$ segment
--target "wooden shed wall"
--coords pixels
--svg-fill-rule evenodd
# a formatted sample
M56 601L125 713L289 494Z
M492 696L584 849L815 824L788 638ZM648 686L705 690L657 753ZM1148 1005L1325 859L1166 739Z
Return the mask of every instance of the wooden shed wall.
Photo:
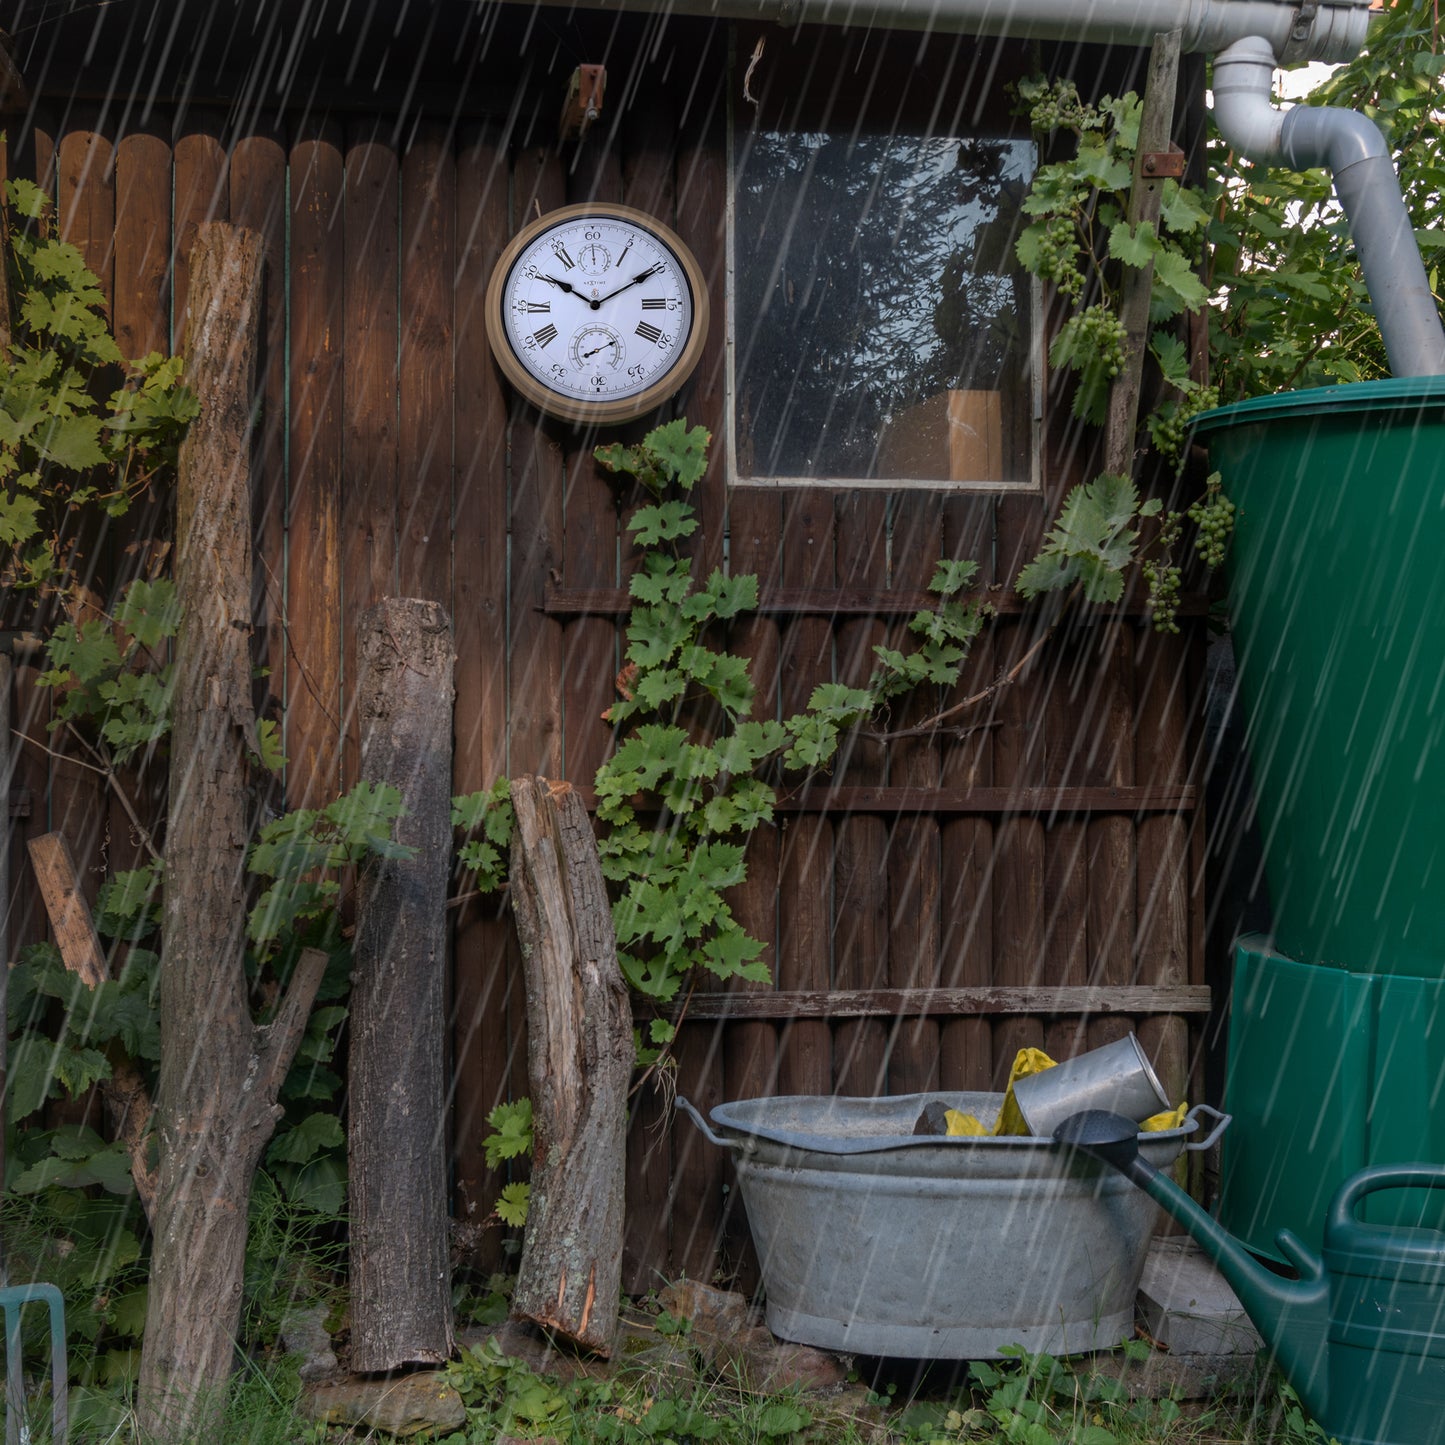
M39 100L14 154L58 196L57 224L102 279L127 354L177 346L185 328L186 252L200 220L226 218L262 232L269 260L258 500L258 656L284 727L289 805L322 804L356 778L353 620L388 591L438 599L452 611L457 639L456 792L533 770L587 784L611 742L600 715L612 697L626 561L617 494L589 459L596 440L513 405L488 353L480 308L490 269L511 232L539 210L593 197L624 201L668 219L695 251L723 316L726 154L722 32L638 24L637 68L614 66L606 117L582 147L555 144L557 81L542 109L470 118L464 105L376 117L341 107L324 113ZM1200 813L1190 760L1203 639L1195 621L1178 638L1155 638L1129 608L1060 629L1017 683L937 732L851 746L831 775L784 795L777 825L759 831L735 908L766 946L777 988L740 988L729 1006L702 982L681 1031L677 1088L700 1107L758 1093L998 1088L1017 1047L1033 1043L1060 1057L1137 1029L1175 1096L1185 1091L1203 974ZM811 490L726 492L723 465L723 326L715 324L700 368L673 408L714 432L713 462L699 491L701 559L760 574L764 605L730 640L751 658L762 710L798 708L818 680L864 676L873 643L895 637L938 556L976 557L1001 612L952 698L919 698L890 721L902 727L986 686L1036 641L1038 622L1007 589L1068 485L1088 474L1088 445L1051 389L1043 497ZM459 1218L484 1219L500 1185L479 1147L487 1110L526 1089L523 1007L515 941L503 909L474 900L454 910L453 1019L455 1202ZM628 1287L752 1268L723 1157L647 1091L638 1098L629 1163ZM65 830L92 880L135 859L132 829L89 771L43 752L48 701L29 665L19 670L20 723L31 738L17 780L32 802L15 836L16 946L44 928L26 889L24 839L52 827ZM141 564L151 514L131 515L101 547L116 575ZM639 84L642 64L672 46L668 85Z

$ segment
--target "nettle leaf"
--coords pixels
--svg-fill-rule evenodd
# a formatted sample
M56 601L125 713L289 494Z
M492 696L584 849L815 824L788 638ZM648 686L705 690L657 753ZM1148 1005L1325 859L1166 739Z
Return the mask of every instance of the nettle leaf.
M309 1115L292 1128L276 1136L267 1152L268 1163L282 1163L305 1164L324 1151L339 1148L344 1144L345 1136L339 1120L332 1113L316 1112Z
M94 1049L82 1047L73 1049L58 1048L53 1055L52 1065L56 1079L73 1098L81 1095L94 1084L109 1078L111 1074L111 1066L104 1054Z

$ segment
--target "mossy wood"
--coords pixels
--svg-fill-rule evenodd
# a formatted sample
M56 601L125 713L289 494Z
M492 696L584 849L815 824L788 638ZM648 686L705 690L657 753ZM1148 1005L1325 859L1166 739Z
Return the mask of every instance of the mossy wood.
M565 784L532 777L514 781L510 789L517 820L510 875L512 900L524 961L529 1039L529 1069L535 1140L531 1202L512 1312L602 1354L610 1355L616 1333L621 1273L627 1091L634 1055L628 992L618 964L610 907L592 826L578 793Z
M240 1327L248 1205L254 1172L279 1116L278 1096L327 962L319 951L305 950L270 1024L258 1027L251 1017L245 969L245 858L251 830L250 754L258 754L251 698L251 472L252 390L261 299L261 249L255 234L216 222L200 228L192 262L190 378L201 408L181 450L177 492L177 588L183 617L176 646L161 974L162 1059L156 1103L160 1153L151 1274L138 1399L141 1434L160 1439L181 1439L231 1374Z
M405 810L396 825L396 840L409 854L376 859L359 879L349 1074L351 1366L357 1372L389 1371L411 1364L441 1364L454 1352L447 1228L446 1111L446 892L451 852L450 789L454 652L450 619L440 603L391 597L369 609L360 620L358 699L362 779L399 789Z

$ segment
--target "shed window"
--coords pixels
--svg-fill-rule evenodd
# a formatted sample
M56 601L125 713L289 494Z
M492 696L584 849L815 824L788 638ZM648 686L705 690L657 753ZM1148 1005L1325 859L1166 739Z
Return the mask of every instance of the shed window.
M729 350L732 481L740 485L926 486L1016 490L1037 485L1039 302L1034 284L1014 255L1022 200L1037 160L1031 139L957 132L951 125L917 124L896 110L884 123L844 101L823 117L794 114L786 125L748 116L734 133L730 222Z

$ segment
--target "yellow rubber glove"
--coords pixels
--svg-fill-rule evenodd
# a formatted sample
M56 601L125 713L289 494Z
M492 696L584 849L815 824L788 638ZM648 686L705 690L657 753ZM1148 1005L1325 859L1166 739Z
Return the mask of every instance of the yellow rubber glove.
M977 1118L949 1108L945 1113L945 1120L947 1125L946 1136L951 1137L986 1137L988 1132Z
M1014 1099L1014 1084L1018 1079L1041 1072L1055 1066L1056 1062L1040 1049L1025 1048L1018 1051L1010 1071L1005 1097L992 1133L996 1136L1028 1136L1030 1132Z
M1142 1132L1158 1132L1177 1128L1182 1125L1188 1109L1187 1101L1183 1101L1176 1109L1161 1112L1148 1118L1140 1126Z

